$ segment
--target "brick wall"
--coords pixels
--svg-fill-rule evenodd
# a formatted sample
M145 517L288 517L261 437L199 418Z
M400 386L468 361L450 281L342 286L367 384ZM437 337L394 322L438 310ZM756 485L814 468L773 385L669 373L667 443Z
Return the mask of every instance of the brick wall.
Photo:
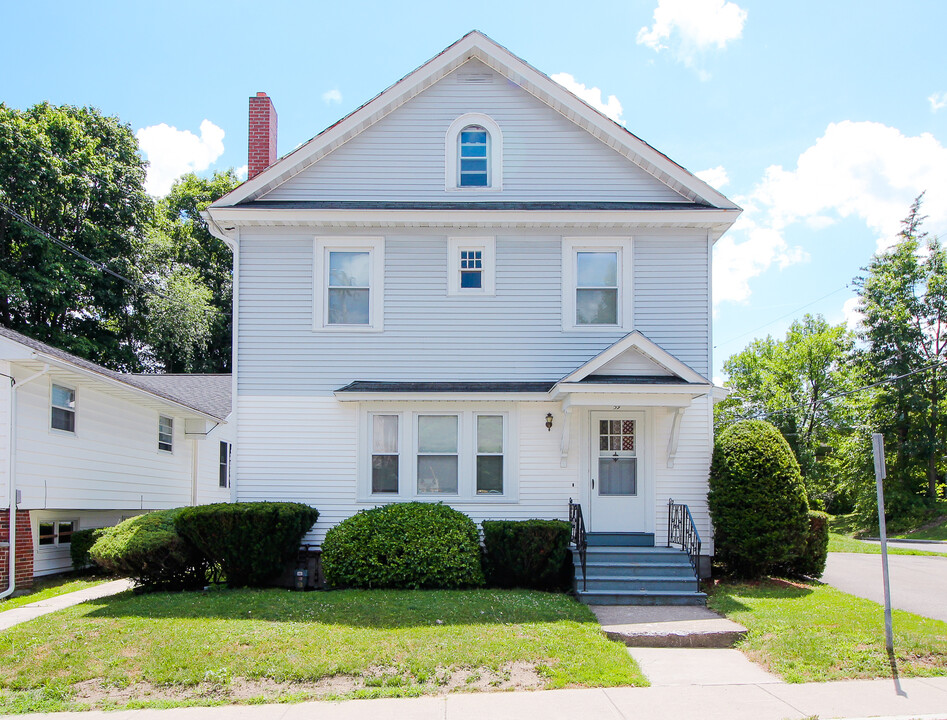
M256 96L250 97L249 104L248 179L252 179L275 161L277 157L277 115L271 99L265 93L259 92Z
M18 510L16 516L16 587L22 589L31 587L33 582L33 542L30 517L30 512L26 510ZM0 548L0 590L6 589L8 585L9 553L9 547ZM9 542L9 511L5 509L0 509L0 542Z

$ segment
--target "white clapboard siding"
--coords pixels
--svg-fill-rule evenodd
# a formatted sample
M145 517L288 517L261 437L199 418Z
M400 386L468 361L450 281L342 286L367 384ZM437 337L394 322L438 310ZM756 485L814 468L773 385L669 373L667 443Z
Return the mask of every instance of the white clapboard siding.
M208 459L216 458L215 432L193 439L185 435L185 418L171 409L159 412L174 418L173 453L159 451L157 447L158 410L103 391L97 381L76 379L51 373L49 378L42 378L18 390L16 475L17 487L22 493L21 509L102 510L146 510L191 505L192 453L194 443L204 446ZM74 434L50 429L49 394L51 381L76 388L76 430ZM203 465L198 485L198 497L204 502L229 500L229 492L218 492L216 465Z
M241 236L239 303L239 392L243 395L294 395L331 392L354 380L557 380L583 364L626 334L619 330L562 332L561 236L496 236L496 296L447 296L447 235L387 235L385 245L384 333L313 332L313 233L245 234ZM708 373L708 246L705 235L634 237L634 327L700 373Z
M601 201L682 202L686 199L519 87L477 61L469 62L325 157L263 196L264 201L340 200L429 201ZM486 114L498 124L503 134L503 181L501 192L445 192L445 137L453 120L471 111ZM457 80L471 71L490 75L491 83L464 83Z

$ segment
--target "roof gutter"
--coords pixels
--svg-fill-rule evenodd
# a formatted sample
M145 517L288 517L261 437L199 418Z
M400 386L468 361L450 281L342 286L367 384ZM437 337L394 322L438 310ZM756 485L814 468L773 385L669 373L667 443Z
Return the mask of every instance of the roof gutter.
M17 391L22 387L47 373L50 365L46 363L42 369L19 383L11 377L10 399L9 446L8 460L9 464L8 475L9 499L8 588L0 593L0 600L9 597L16 590L16 542L17 530L16 515L17 511L16 466L15 458L16 452L16 435L17 421L16 417L17 403Z

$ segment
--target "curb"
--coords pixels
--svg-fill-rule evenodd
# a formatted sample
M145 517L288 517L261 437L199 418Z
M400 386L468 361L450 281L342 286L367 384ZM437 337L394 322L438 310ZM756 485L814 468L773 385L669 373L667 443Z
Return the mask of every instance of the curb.
M747 634L746 629L742 629L696 632L667 632L663 633L645 632L638 633L634 632L610 630L604 629L605 635L611 640L620 642L629 647L656 648L687 648L720 649L730 648L745 638Z

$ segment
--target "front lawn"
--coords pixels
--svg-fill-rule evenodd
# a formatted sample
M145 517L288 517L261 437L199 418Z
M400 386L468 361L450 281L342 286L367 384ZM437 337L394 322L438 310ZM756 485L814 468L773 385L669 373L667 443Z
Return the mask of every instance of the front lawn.
M0 600L0 612L72 592L89 588L116 579L112 576L104 577L94 577L88 576L80 578L71 575L52 579L35 579L33 586L28 594Z
M883 607L876 603L843 593L829 586L818 583L806 584L770 580L758 583L725 582L714 587L708 601L710 607L747 627L749 634L739 647L754 660L789 682L817 682L846 679L891 677L892 669L885 648ZM947 623L918 616L904 611L893 610L894 644L898 673L903 677L942 675L947 674Z
M0 633L0 712L207 704L342 697L404 696L472 689L556 688L648 684L623 646L606 639L590 610L568 596L528 591L345 591L302 593L280 590L220 590L207 593L123 594L69 608Z

